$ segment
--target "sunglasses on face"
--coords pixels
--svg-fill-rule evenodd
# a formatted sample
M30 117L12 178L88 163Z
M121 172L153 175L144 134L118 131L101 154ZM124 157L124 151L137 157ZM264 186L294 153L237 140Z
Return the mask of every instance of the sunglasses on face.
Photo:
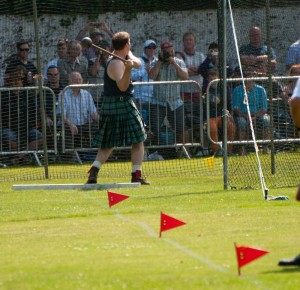
M26 51L27 53L29 50L29 48L20 48L19 50L22 52Z
M52 73L54 74L49 73L46 75L51 76L57 76L59 74L57 73Z
M145 47L148 49L156 49L156 46L147 46L149 47Z

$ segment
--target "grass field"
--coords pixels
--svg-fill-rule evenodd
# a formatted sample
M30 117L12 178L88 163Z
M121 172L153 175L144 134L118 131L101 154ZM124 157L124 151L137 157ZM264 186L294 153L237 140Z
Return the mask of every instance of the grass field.
M199 178L152 178L150 187L118 189L114 191L131 197L109 209L106 191L15 191L11 189L12 183L1 183L0 204L0 289L140 289L285 289L290 290L299 289L300 279L299 273L300 267L296 268L283 269L277 266L279 259L292 257L300 252L299 239L299 215L300 203L296 203L294 198L295 188L272 189L269 195L286 195L291 199L287 201L264 201L260 190L238 191L223 191L223 182L221 177L208 176ZM264 249L271 253L241 268L242 276L237 276L237 261L233 243ZM163 233L159 239L160 211L183 221L186 225ZM85 180L51 180L51 183L81 183ZM105 178L100 183L111 183L117 180ZM124 179L117 182L129 181ZM50 183L45 181L38 183Z

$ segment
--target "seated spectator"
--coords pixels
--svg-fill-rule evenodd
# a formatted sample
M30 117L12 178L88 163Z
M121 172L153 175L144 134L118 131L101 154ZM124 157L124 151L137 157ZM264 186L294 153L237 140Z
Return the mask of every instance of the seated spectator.
M218 70L214 68L208 71L208 78L209 82L213 82L213 83L209 86L208 93L209 109L210 107L209 114L209 120L208 120L210 127L210 135L213 141L218 141L219 130L222 130L223 118L222 119L223 113L223 99L221 90L218 82L214 82L213 81L219 78ZM227 108L228 112L226 113L227 117L227 137L228 141L234 141L235 137L236 130L233 118L229 112L231 111L231 94L229 89L227 86ZM211 147L214 153L218 151L219 146L213 143ZM232 147L233 147L230 143L228 146L228 154L232 154Z
M113 35L113 31L112 30L106 22L101 22L97 23L93 22L90 22L79 32L76 38L76 40L80 41L85 37L88 32L90 37L93 43L94 44L98 46L100 41L105 40L105 35L101 31L105 32L109 35L110 39ZM97 56L98 50L93 47L86 47L88 48L83 48L83 54L87 59L88 60L93 59Z
M259 132L262 132L262 136L265 140L270 138L270 134L269 130L270 124L270 117L267 113L268 109L267 95L265 89L261 86L256 84L254 80L248 80L250 81L245 81L245 85L247 93L247 98L248 100L250 113L254 128L259 130ZM233 109L234 117L237 127L237 133L239 140L247 140L247 131L249 128L250 120L248 114L246 101L246 94L242 85L236 87L233 91ZM240 149L240 154L243 155L246 153L244 145ZM244 73L245 77L253 77L253 73ZM268 153L269 151L267 145L265 145L263 152Z
M17 53L12 55L7 59L6 58L5 62L7 65L5 73L10 73L16 70L14 69L18 66L23 66L26 70L26 75L27 77L23 81L24 86L30 86L35 84L34 77L37 73L37 69L33 63L33 62L29 60L29 56L30 48L29 42L25 40L20 40L22 41L17 42L16 46L17 48Z
M217 69L218 71L219 61L219 51L217 42L213 42L209 44L207 56L203 62L202 62L198 68L198 72L202 75L203 79L203 81L202 92L205 93L209 82L208 77L208 71L213 68ZM228 64L226 68L227 70L227 76L228 78L232 77L233 73L233 70Z
M94 101L91 95L87 90L81 89L78 87L73 87L65 90L63 96L59 95L57 114L62 116L62 118L65 124L65 137L67 148L81 147L85 145L89 144L88 141L96 128L98 124L98 119L99 117L95 106ZM83 80L79 72L71 72L69 82L70 85L78 85L82 84ZM62 97L63 99L63 105L62 102ZM62 104L63 106L63 112L62 109ZM94 124L92 123L94 120Z
M249 44L245 45L242 45L239 51L240 56L242 65L245 69L255 71L259 73L268 73L268 49L266 45L262 41L262 32L260 28L254 25L249 31ZM271 72L274 72L277 64L275 52L274 52L273 48L270 48L271 60Z
M69 82L69 76L71 72L75 71L80 73L83 79L83 83L87 83L88 79L88 64L87 60L83 57L81 57L81 53L82 49L81 45L79 41L70 41L67 45L67 54L65 58L61 59L58 60L58 68L60 75L61 84L65 87Z
M27 71L25 67L21 65L13 66L9 65L8 67L7 65L6 71L4 75L4 85L5 87L9 87L9 82L13 80L13 78L20 79L21 79L22 83L22 86L25 86L27 83ZM14 83L15 85L15 82Z
M141 64L140 68L137 69L133 68L131 72L131 78L133 82L154 82L149 76L150 67L153 63L157 61L157 57L155 55L156 50L157 46L156 42L150 39L145 41L144 45L144 52L140 58ZM134 90L134 94L135 102L143 117L145 122L149 125L149 121L148 119L150 115L149 112L150 101L153 96L153 85L147 85L141 86L135 86Z
M4 91L1 92L1 104L0 111L1 121L0 121L2 128L2 143L4 146L5 150L17 152L17 151L28 150L37 150L42 143L42 133L37 129L40 125L40 118L39 103L35 95L28 91L17 89L23 87L22 78L20 77L16 77L16 72L11 71L11 74L6 74L5 84L3 85L11 88L15 86L16 90ZM25 155L16 155L12 162L22 162Z
M68 39L63 39L59 39L59 40L57 44L57 57L54 59L48 62L48 63L45 69L44 74L44 79L47 80L47 71L50 66L52 67L53 66L57 67L58 65L58 60L61 59L65 58L67 54L67 47Z
M300 64L300 39L299 39L289 47L287 54L285 63L286 65L286 69L289 70L290 70L291 66L294 65Z
M183 101L181 95L181 84L175 84L171 85L167 84L156 86L154 86L154 93L151 102L151 128L154 132L158 141L160 137L159 136L163 126L172 128L176 134L176 143L183 143L185 131ZM155 81L168 81L187 80L188 78L187 68L183 60L175 57L175 52L172 42L166 41L161 44L161 51L157 60L153 62L148 76ZM166 117L168 122L166 122Z

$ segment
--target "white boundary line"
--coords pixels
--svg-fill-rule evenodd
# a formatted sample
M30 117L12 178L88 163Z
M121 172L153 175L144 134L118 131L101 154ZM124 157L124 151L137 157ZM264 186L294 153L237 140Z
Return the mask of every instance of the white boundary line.
M124 215L116 209L109 208L115 213L116 217L123 221L139 225L150 237L158 239L167 243L178 249L188 256L195 259L217 271L229 274L232 277L236 277L236 279L242 279L247 281L256 286L256 289L271 290L265 286L259 281L251 277L243 276L238 276L237 274L229 272L227 268L215 263L207 258L192 251L186 247L171 239L162 237L163 238L159 238L158 232L156 232L147 224L143 222L134 220ZM94 201L102 207L106 208L102 202L97 198L86 193L82 193L84 197Z
M141 186L141 184L139 183L114 183L110 184L26 184L12 185L12 189L15 190L73 190L77 189L82 190L102 190L116 188L136 188Z

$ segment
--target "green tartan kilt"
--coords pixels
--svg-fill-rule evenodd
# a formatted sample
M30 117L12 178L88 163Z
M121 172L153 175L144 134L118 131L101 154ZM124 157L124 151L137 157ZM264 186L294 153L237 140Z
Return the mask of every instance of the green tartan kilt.
M94 147L103 148L109 148L125 146L129 146L133 144L137 144L145 141L147 137L145 129L145 124L139 112L134 103L132 98L128 98L121 101L119 97L106 97L104 96L99 118L99 128L96 132L93 139L92 144Z

